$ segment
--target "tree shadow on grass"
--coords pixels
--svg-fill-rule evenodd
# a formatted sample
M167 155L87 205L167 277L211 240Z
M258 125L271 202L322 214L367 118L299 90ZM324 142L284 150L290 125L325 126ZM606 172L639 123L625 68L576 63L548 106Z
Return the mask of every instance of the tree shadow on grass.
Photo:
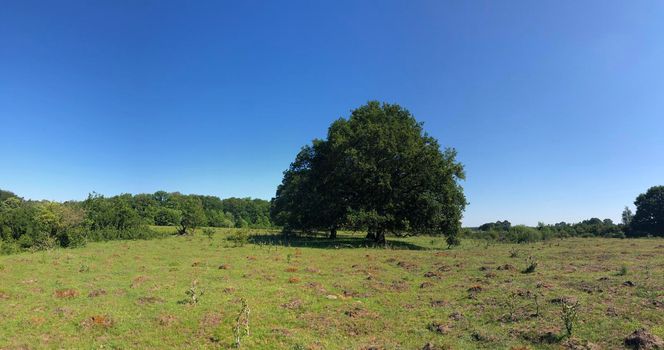
M393 240L387 239L386 246L378 245L362 236L339 235L336 239L330 239L326 237L318 236L285 235L280 233L274 234L254 234L250 235L249 241L254 244L260 245L275 246L300 247L307 248L332 249L363 248L375 248L405 250L438 250L435 248L430 248L399 240Z

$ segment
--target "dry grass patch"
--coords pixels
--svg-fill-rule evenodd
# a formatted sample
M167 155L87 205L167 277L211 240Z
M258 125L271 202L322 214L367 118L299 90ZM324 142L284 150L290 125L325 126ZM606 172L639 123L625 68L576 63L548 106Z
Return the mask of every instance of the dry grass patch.
M78 290L72 289L60 289L55 291L54 295L56 298L65 299L69 299L77 297L79 294Z

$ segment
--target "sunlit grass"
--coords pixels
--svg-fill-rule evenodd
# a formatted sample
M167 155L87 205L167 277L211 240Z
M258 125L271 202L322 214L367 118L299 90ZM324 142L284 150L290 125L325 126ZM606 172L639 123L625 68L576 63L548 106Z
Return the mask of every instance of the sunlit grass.
M62 249L0 257L0 348L229 348L235 341L233 332L245 299L249 309L249 334L241 339L242 348L264 349L360 349L372 346L388 349L420 349L428 342L444 348L507 348L526 345L531 348L557 348L561 345L540 340L548 332L561 336L565 329L560 317L561 307L554 299L572 298L580 303L573 338L594 343L603 348L621 347L623 337L641 326L664 338L664 265L664 240L571 239L522 245L492 244L464 239L462 246L448 251L443 238L420 237L392 238L388 249L367 247L362 234L343 233L336 242L321 238L287 239L264 230L250 230L250 243L238 248L226 239L235 229L220 229L210 238L198 231L194 236L177 236L147 241L120 241L93 243L82 249ZM524 273L531 255L539 263L533 273ZM540 315L534 317L537 293ZM625 266L629 274L616 274ZM167 233L175 228L155 228ZM192 287L197 300L192 302ZM629 280L634 286L622 284Z

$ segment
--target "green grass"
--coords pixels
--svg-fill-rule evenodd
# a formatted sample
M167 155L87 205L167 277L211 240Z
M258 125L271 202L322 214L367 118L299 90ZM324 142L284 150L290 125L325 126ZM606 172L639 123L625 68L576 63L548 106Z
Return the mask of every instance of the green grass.
M365 247L362 235L342 234L337 242L321 238L286 240L268 231L252 230L252 243L237 248L225 239L232 230L218 230L211 240L200 231L193 237L172 237L147 241L120 241L93 243L82 249L65 249L0 257L0 348L229 348L234 342L233 330L244 298L249 309L249 335L241 339L243 349L361 349L373 346L386 349L421 349L428 341L442 348L508 348L520 346L548 349L560 348L560 343L545 343L565 332L560 316L562 305L550 302L556 298L575 298L580 304L573 337L581 342L589 341L603 348L620 348L624 337L641 326L664 338L664 239L621 240L592 238L560 240L523 245L497 244L464 240L462 246L448 251L442 238L416 237L390 240L391 249ZM204 292L196 304L180 302L192 299L186 293L191 287ZM530 255L539 263L533 273L523 273ZM539 294L540 316L535 318L535 294ZM618 275L624 265L630 274ZM57 296L69 293L76 294L68 299ZM168 234L174 228L156 228ZM514 269L497 269L509 263ZM622 285L628 280L634 283L633 287ZM446 334L435 331L439 324Z

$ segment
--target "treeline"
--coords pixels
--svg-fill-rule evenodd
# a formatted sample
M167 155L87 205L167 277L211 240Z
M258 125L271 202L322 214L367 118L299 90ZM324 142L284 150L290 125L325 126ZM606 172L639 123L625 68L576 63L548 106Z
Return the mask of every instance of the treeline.
M0 190L0 253L11 253L23 250L35 250L48 249L56 246L67 247L81 246L90 241L97 241L121 239L146 239L160 236L148 225L163 225L176 226L180 235L192 232L198 227L205 226L224 227L268 228L272 226L269 216L270 205L268 201L248 198L235 198L221 199L215 196L185 195L177 192L171 193L160 191L150 194L125 194L109 197L93 193L84 201L57 202L24 200L11 192Z
M268 228L273 226L270 220L270 202L262 199L240 198L233 198L221 199L215 196L197 195L184 195L178 192L171 193L163 191L158 191L152 194L139 194L135 195L127 194L117 196L124 200L136 211L138 215L146 224L164 226L176 226L181 224L182 216L186 214L196 216L197 226L252 228Z
M636 211L635 215L627 206L623 211L621 217L621 223L616 224L610 219L593 218L573 224L562 222L551 225L539 223L537 227L530 227L522 225L514 226L507 220L484 224L476 228L465 228L461 235L467 238L490 239L501 241L518 243L545 240L552 238L579 237L594 237L625 238L651 236L656 236L664 237L664 186L654 186L638 196L635 201Z
M522 225L513 225L507 220L484 224L475 229L471 228L464 229L462 236L466 238L485 239L489 239L504 242L521 243L546 240L554 238L579 237L593 237L622 238L626 237L624 225L620 224L616 224L610 219L601 220L597 218L592 218L578 223L570 223L562 222L551 225L549 224L539 223L537 227L533 227Z

